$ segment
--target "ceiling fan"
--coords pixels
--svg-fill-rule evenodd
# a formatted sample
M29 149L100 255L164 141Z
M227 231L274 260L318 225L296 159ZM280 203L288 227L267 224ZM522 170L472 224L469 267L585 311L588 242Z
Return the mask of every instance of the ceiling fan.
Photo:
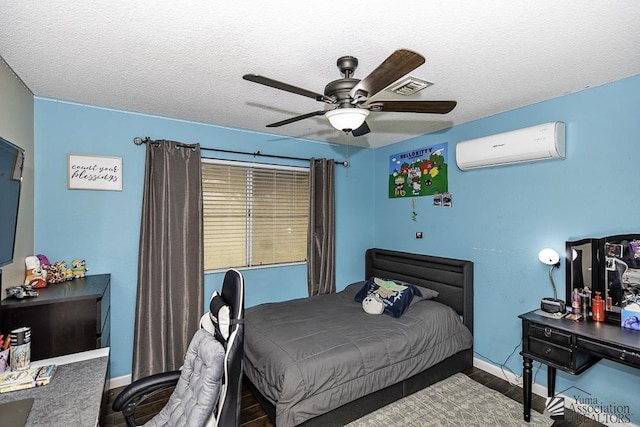
M425 62L425 58L421 55L409 50L401 49L394 52L366 77L361 80L352 77L358 65L357 58L350 56L340 57L337 61L337 65L343 77L326 84L324 95L269 78L253 74L245 74L242 79L311 98L328 104L329 108L304 114L267 125L267 127L278 127L312 117L321 115L325 115L333 127L355 136L366 135L370 130L365 120L370 112L403 112L441 114L446 114L453 110L458 102L454 101L404 101L392 100L388 101L378 100L373 101L372 97Z

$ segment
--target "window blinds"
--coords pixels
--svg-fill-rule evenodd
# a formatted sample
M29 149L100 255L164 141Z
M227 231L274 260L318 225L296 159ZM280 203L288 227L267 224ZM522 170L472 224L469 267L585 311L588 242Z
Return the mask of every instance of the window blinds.
M307 250L307 233L309 202L309 170L304 168L276 167L236 162L218 162L204 159L202 164L205 270L298 262L305 261Z

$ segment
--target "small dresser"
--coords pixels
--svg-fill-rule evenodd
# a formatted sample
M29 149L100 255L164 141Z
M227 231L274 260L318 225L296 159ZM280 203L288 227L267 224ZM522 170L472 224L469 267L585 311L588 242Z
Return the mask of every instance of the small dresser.
M522 341L524 412L525 422L530 420L532 376L532 361L537 361L548 365L548 396L554 396L556 368L572 374L580 374L601 359L606 359L640 369L640 331L626 329L613 324L588 320L578 322L564 318L560 319L546 317L535 311L518 316L522 321Z
M0 310L0 322L3 334L17 328L27 326L31 328L31 360L37 360L109 346L110 342L110 274L102 274L89 276L57 284L49 284L46 288L38 289L39 297L19 299L10 298L2 300Z

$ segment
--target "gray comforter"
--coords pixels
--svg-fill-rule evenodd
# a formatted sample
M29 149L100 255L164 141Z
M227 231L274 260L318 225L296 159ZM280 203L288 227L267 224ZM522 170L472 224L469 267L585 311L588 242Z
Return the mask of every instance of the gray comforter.
M363 283L349 285L343 292L278 303L264 304L245 310L245 373L251 381L276 407L276 426L283 427L297 425L312 417L325 413L346 403L410 377L462 350L472 347L472 336L453 309L434 301L424 300L414 304L398 319L385 315L371 315L364 312L361 305L352 299Z

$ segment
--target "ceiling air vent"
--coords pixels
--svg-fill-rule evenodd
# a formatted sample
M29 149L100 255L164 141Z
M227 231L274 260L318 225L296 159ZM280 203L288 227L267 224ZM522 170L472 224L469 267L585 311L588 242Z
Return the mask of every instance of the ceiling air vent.
M421 90L433 85L433 83L413 77L407 77L389 88L389 91L399 94L403 95L408 96Z

